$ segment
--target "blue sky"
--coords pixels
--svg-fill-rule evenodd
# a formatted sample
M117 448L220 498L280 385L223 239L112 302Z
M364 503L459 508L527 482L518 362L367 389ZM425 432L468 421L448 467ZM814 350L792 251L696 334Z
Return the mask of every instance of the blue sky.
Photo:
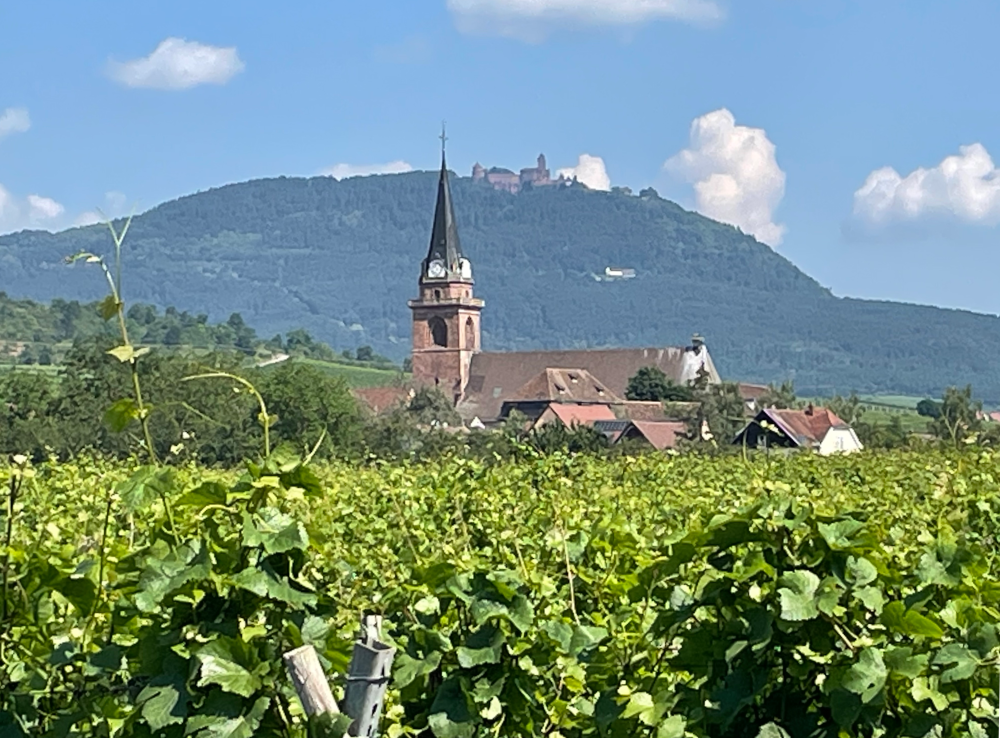
M575 173L594 185L655 186L664 196L753 232L839 295L887 298L1000 313L996 224L1000 221L1000 179L990 154L1000 155L1000 102L993 77L1000 2L981 0L504 0L372 0L361 2L132 2L4 2L0 20L0 232L27 227L59 228L92 219L95 206L114 213L138 202L140 209L211 186L263 176L361 172L436 166L439 121L449 121L449 165L466 175L474 162L520 168L544 150L553 168L584 166Z

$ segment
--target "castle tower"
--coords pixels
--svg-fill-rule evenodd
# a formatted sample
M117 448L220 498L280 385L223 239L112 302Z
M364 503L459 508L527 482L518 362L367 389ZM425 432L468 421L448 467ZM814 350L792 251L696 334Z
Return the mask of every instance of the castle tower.
M471 263L462 253L453 207L447 168L442 147L442 161L431 240L426 258L422 261L419 282L419 298L408 303L412 313L412 374L416 382L437 387L457 403L466 388L472 355L480 349L480 314L485 302L474 297Z

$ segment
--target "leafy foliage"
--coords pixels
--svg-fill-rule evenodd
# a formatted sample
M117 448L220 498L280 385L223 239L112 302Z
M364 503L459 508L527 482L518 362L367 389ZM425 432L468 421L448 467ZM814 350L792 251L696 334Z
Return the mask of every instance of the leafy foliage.
M626 399L635 401L684 402L694 401L694 392L688 386L678 385L666 377L665 373L656 366L641 367L634 376L629 379L626 391Z
M855 458L773 457L749 463L735 457L647 456L611 460L557 455L486 465L455 457L426 465L306 466L285 448L243 473L209 474L194 467L137 470L96 461L33 466L22 460L0 472L9 496L3 512L4 627L0 628L0 730L6 735L306 735L299 708L280 667L280 652L307 642L316 645L330 674L344 673L358 611L376 609L386 617L387 636L399 649L383 727L386 735L610 736L649 735L704 738L775 736L988 736L996 732L1000 589L994 556L1000 511L997 452L974 448L958 452L867 454Z

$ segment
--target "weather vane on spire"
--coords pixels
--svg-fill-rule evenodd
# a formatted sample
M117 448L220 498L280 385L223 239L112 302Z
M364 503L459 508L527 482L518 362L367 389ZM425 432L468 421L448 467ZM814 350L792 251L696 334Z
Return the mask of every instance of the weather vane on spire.
M442 156L444 157L446 150L446 143L448 140L446 133L446 122L442 120L442 132L440 137L442 144Z

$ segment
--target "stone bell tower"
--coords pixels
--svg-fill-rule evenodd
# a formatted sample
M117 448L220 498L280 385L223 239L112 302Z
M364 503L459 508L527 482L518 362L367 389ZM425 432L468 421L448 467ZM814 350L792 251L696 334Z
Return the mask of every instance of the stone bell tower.
M446 138L442 132L442 163L438 186L436 207L429 250L421 265L418 298L408 303L412 313L412 374L415 382L436 387L456 403L460 400L467 384L469 368L473 354L480 350L480 318L484 302L473 296L473 281L471 264L462 252L453 207L444 149Z

